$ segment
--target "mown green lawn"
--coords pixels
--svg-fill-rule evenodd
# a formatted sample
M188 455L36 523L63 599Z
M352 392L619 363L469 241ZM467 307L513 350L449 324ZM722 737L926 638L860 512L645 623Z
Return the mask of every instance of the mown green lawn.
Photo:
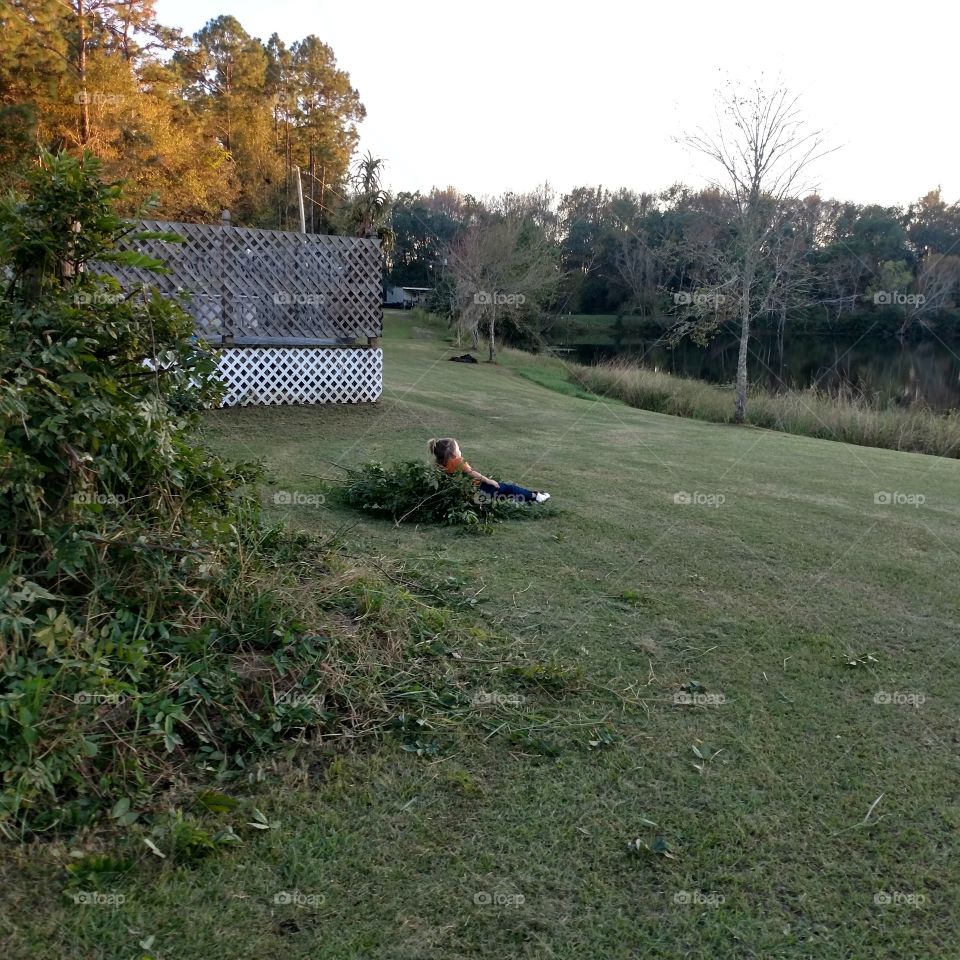
M958 784L960 465L954 461L679 419L552 391L531 379L560 382L557 364L507 352L500 366L450 364L451 348L408 317L390 317L386 342L386 392L378 406L228 410L209 416L209 439L222 453L268 460L273 491L319 492L338 464L421 457L429 436L456 435L472 465L490 474L551 491L557 509L537 522L503 524L487 537L447 528L396 528L335 505L269 507L294 525L328 534L339 528L350 552L406 559L410 570L458 579L486 628L505 637L502 648L457 649L456 656L497 661L519 654L582 668L582 679L553 690L519 685L494 662L489 663L489 716L504 718L503 732L441 724L421 732L425 755L404 751L402 736L362 745L319 775L260 784L258 805L281 826L197 867L131 880L121 908L73 906L46 894L15 898L21 955L35 957L318 960L454 958L957 958L960 874ZM878 492L917 498L920 504L874 502ZM628 852L636 838L671 853ZM35 891L51 879L37 866ZM506 736L528 724L530 737Z

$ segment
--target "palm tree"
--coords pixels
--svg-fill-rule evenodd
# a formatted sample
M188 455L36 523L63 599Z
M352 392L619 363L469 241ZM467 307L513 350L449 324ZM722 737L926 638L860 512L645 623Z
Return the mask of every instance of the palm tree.
M367 238L378 238L386 245L392 237L392 231L389 226L392 202L390 194L382 187L381 180L384 163L383 158L375 158L369 151L358 160L349 179L353 191L344 211L344 224L351 235Z

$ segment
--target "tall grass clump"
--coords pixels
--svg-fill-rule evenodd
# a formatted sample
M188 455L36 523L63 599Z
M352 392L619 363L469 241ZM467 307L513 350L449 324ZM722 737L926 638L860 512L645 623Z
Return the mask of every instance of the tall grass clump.
M885 406L852 391L831 394L815 388L770 393L759 389L751 390L745 420L752 425L789 433L856 444L956 458L960 456L960 416L955 412L944 414L920 407ZM734 391L732 386L723 386L661 372L621 359L590 366L575 365L570 367L570 378L577 385L596 394L615 398L635 407L661 413L719 423L731 423L734 419Z

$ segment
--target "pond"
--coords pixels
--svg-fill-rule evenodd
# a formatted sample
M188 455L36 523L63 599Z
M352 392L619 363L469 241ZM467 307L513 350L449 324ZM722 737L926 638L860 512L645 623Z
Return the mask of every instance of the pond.
M904 405L922 404L943 411L960 408L960 345L948 344L932 338L913 343L852 337L846 338L798 334L788 335L781 344L776 336L761 336L752 342L749 364L751 382L775 391L787 388L817 387L832 392L848 386L884 403L895 402ZM561 330L554 335L552 345L569 359L588 364L617 357L635 359L657 370L718 383L731 383L735 377L739 343L735 334L722 334L704 348L686 340L672 347L655 337L638 336L612 326L588 333L580 329L575 336L565 337Z

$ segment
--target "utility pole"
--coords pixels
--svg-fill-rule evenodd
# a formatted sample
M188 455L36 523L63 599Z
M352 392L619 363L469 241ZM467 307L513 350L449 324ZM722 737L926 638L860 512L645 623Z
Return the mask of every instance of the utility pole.
M306 233L305 214L304 202L300 166L294 165L297 193L299 214L300 228L300 233Z
M314 145L311 139L309 165L310 187L310 225L311 233L316 233L315 222L315 201L314 196L316 179L315 172L316 163Z
M326 216L325 197L326 162L324 161L321 166L320 206L322 216ZM327 233L330 230L328 222L326 227ZM330 221L328 217L326 221Z

